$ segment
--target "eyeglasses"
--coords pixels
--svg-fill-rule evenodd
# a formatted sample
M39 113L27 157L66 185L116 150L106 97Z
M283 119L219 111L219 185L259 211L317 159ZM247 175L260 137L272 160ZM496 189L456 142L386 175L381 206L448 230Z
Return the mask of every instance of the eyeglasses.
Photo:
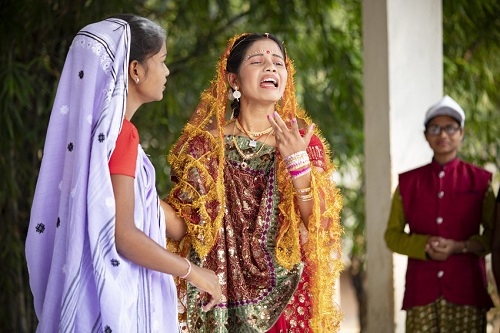
M436 136L440 135L443 130L447 134L451 136L452 135L456 133L461 127L459 126L448 125L444 126L435 125L431 125L426 128L426 133L432 136Z

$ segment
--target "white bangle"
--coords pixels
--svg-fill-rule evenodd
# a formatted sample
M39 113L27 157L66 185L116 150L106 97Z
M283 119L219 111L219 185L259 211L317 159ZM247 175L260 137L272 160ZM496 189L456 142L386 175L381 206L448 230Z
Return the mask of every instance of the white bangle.
M187 258L183 258L188 264L188 270L186 274L182 276L178 276L182 279L188 278L186 277L190 274L192 267L191 263Z

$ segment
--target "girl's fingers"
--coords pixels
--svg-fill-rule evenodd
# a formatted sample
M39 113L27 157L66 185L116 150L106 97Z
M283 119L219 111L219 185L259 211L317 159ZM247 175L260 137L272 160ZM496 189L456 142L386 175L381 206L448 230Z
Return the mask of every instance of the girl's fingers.
M207 312L211 309L216 305L218 301L213 298L212 299L208 304L207 304L203 307L203 311L206 312Z
M274 132L277 134L281 132L282 132L279 126L276 122L273 116L267 115L268 120L269 122L273 128Z
M294 117L291 121L291 132L295 135L300 135L297 119L295 118Z
M304 136L304 139L307 144L308 146L309 144L309 143L313 134L314 134L314 129L315 125L314 123L309 126L308 130Z
M274 116L268 115L268 119L275 132L275 136L277 144L281 152L287 154L289 149L292 153L299 149L303 150L308 146L312 137L314 133L315 124L311 124L308 128L303 138L300 133L298 123L296 118L291 119L290 124L291 124L290 129L287 125L279 115L276 111L273 115ZM306 147L302 148L303 144Z
M220 289L220 287L218 291L217 289L217 292L211 293L211 301L203 307L203 311L206 312L210 310L212 308L217 304L218 304L222 297L222 293Z
M283 120L276 111L275 113L274 111L274 120L275 122L278 126L281 132L284 132L289 130L286 124Z

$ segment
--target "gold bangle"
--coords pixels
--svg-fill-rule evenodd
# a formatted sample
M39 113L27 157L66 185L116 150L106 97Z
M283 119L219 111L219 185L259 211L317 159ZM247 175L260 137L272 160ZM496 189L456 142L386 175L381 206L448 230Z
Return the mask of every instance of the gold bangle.
M300 189L295 189L296 193L299 194L309 194L311 191L311 187L308 187Z
M304 195L296 195L297 199L301 201L309 201L313 199L313 195L311 192L310 194Z

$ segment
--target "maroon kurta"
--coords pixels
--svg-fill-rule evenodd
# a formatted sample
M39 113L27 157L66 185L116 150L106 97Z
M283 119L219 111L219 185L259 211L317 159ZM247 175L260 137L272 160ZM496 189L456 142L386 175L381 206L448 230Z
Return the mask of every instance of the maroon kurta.
M411 233L432 235L461 241L480 233L480 227L482 216L483 203L492 175L485 170L456 159L443 166L434 161L427 165L401 174L399 178L399 186L405 214ZM453 255L444 261L409 259L406 277L406 285L403 303L403 309L429 304L442 296L445 300L460 305L471 305L490 309L492 302L488 293L484 258L471 253L457 255Z

